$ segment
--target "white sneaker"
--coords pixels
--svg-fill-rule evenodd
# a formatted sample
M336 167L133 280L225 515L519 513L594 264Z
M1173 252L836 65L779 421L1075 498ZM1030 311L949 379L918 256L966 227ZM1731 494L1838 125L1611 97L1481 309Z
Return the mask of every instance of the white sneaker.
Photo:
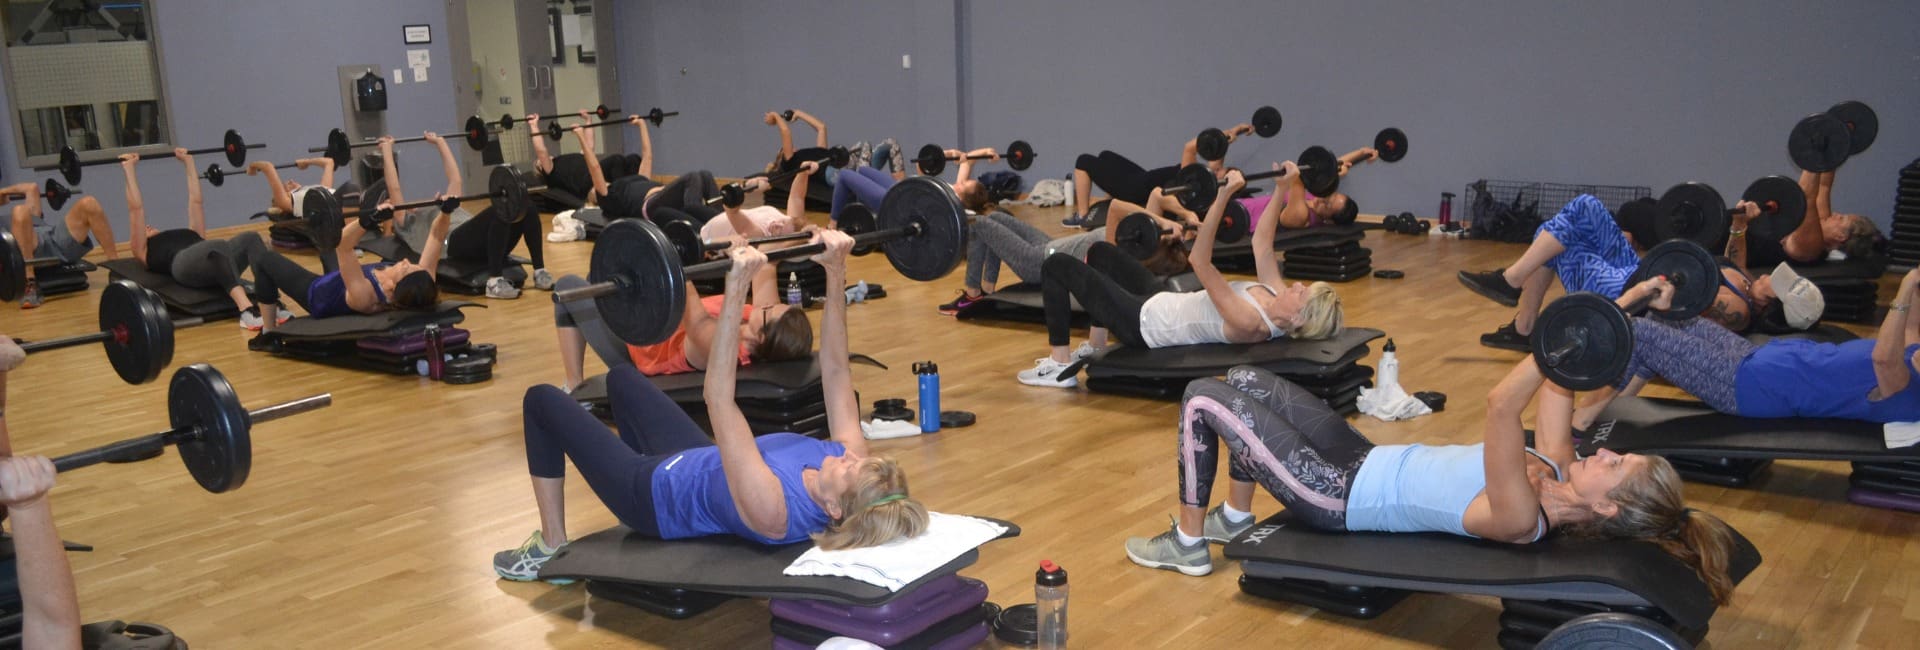
M545 268L540 269L536 269L533 276L534 287L539 290L548 291L552 291L555 285L555 281L551 275Z
M263 325L263 320L262 316L252 309L241 311L238 318L239 324L242 328L251 331L258 331L262 329Z
M1018 373L1018 380L1023 384L1034 386L1066 388L1076 387L1078 383L1077 376L1070 376L1060 377L1061 373L1068 365L1053 360L1049 357L1044 357L1036 360L1033 368Z
M521 292L503 277L494 277L488 281L486 289L486 297L496 299L515 299L519 297Z
M1102 351L1102 349L1093 347L1089 342L1084 342L1071 353L1075 360L1083 360L1089 358Z

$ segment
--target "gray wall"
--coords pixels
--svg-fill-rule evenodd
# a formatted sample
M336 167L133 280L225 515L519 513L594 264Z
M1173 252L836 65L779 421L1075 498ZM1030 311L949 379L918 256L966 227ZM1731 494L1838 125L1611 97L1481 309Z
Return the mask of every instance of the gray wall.
M415 134L428 129L457 131L448 53L444 2L437 0L329 0L325 2L231 2L223 0L154 0L154 19L169 102L167 107L176 144L192 148L217 146L225 129L236 129L250 141L267 143L269 147L251 152L250 160L285 162L310 155L305 148L323 145L327 131L344 123L335 69L341 64L372 63L390 78L394 68L406 69L406 49L427 47L432 63L426 83L390 84L386 125L396 134ZM179 165L169 161L145 161L138 168L149 221L157 228L185 227L185 192ZM267 206L268 193L260 179L240 178L219 189L203 185L209 227L236 225ZM118 240L128 239L120 171L114 166L88 167L83 189L99 198L113 221ZM443 182L436 156L415 146L401 145L402 175L411 185L436 186ZM0 149L8 159L8 182L57 176L54 172L32 172L19 166L12 128L0 128ZM403 45L403 24L432 24L435 43L422 46ZM294 180L317 183L317 171L281 170ZM198 165L225 161L223 156L198 156ZM10 105L0 90L0 109L11 115Z
M1685 180L1709 181L1731 197L1758 175L1795 172L1784 152L1785 134L1798 118L1849 97L1873 104L1884 121L1878 144L1848 164L1834 206L1889 221L1897 169L1920 153L1920 66L1920 2L1867 0L1826 7L1788 0L1582 3L1499 0L1469 5L1358 0L1346 3L1276 3L1253 0L1017 2L1010 0L809 3L804 12L787 3L726 0L706 3L616 2L624 102L687 110L656 139L664 173L699 166L736 174L765 164L774 134L755 120L768 108L802 105L828 120L839 143L894 135L909 146L966 135L966 146L1000 146L1017 137L1032 141L1040 156L1029 177L1065 175L1076 153L1112 148L1149 165L1173 163L1180 144L1203 127L1243 121L1258 104L1273 104L1286 115L1286 130L1275 139L1237 144L1230 161L1254 168L1320 143L1341 151L1364 145L1383 126L1399 126L1411 136L1409 158L1365 169L1346 183L1367 211L1434 212L1440 191L1456 191L1478 177L1665 187ZM899 54L914 53L914 70L900 70Z

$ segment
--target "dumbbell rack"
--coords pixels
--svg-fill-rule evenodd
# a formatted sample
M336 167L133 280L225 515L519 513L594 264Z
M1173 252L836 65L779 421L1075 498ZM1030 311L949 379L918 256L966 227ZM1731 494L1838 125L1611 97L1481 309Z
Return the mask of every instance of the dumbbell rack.
M1904 272L1920 265L1920 158L1900 170L1897 188L1895 209L1892 218L1892 237L1890 247L1890 270Z

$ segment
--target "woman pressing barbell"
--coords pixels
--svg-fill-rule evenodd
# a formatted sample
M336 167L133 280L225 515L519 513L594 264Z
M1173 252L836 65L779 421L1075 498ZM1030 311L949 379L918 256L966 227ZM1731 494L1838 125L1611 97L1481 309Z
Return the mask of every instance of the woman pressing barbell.
M892 173L868 166L841 171L834 182L829 215L831 224L837 229L841 214L847 205L858 202L872 209L878 209L887 191L900 180ZM985 160L996 161L1001 159L1001 153L991 147L964 152L956 149L946 149L942 153L950 159L957 159L956 177L952 184L953 190L965 208L979 214L987 214L996 203L985 185L971 177L976 156L983 156Z
M540 114L528 114L525 119L534 155L534 170L539 174L539 182L564 194L586 200L594 194L595 184L584 155L579 153L564 153L556 157L549 153L543 131L539 126ZM637 154L610 154L595 159L608 183L641 173L644 167L650 175L651 165L645 163L653 158L650 136L643 119L640 128L641 151ZM546 212L561 212L571 207L546 201L546 193L534 194L536 202L546 202Z
M1043 282L1042 265L1048 255L1063 253L1084 260L1092 246L1099 242L1114 244L1116 229L1103 226L1084 233L1055 238L1009 213L995 209L969 224L968 250L963 290L953 301L939 306L941 314L956 315L994 290L998 282L1000 266L1003 262L1024 282L1037 285ZM1140 211L1153 216L1164 232L1154 255L1140 262L1155 276L1166 276L1185 272L1189 267L1186 242L1190 233L1197 232L1198 224L1173 221L1162 216L1167 208L1179 206L1173 198L1161 196L1157 187L1150 196L1146 207L1111 198L1108 214L1129 215ZM1106 344L1103 330L1097 330L1095 338L1075 353L1082 356Z
M371 314L393 309L429 310L438 303L437 270L449 229L449 214L442 212L435 216L418 263L402 259L391 263L359 264L355 247L366 233L359 218L346 219L338 245L333 252L336 268L353 270L358 272L331 271L317 275L284 255L269 250L255 258L252 269L255 282L253 298L260 308L263 319L263 334L248 342L251 350L271 349L272 343L265 337L276 329L282 293L288 295L315 319L359 313ZM381 209L391 209L392 202L379 204Z
M144 201L137 177L138 154L123 154L120 159L125 179L125 193L128 209L131 253L150 272L168 277L180 285L193 288L219 290L230 298L239 312L238 325L249 330L259 330L262 325L260 313L241 285L239 274L250 268L253 259L268 250L258 233L244 232L227 239L207 239L201 177L193 155L183 148L175 148L172 155L182 163L187 179L187 228L156 230L147 225Z
M1096 328L1106 328L1125 345L1154 348L1210 343L1255 343L1286 336L1304 339L1324 339L1340 333L1344 314L1336 291L1325 282L1284 284L1273 245L1279 219L1266 219L1255 228L1252 245L1259 282L1228 281L1212 263L1214 241L1228 200L1246 184L1238 170L1230 170L1192 245L1188 260L1204 291L1184 293L1160 291L1157 276L1112 244L1094 243L1084 261L1069 255L1053 254L1042 265L1043 303L1051 353L1017 376L1021 383L1038 386L1075 387L1078 379L1063 372L1075 361L1069 350L1072 319L1071 303L1075 298L1085 308ZM1283 188L1299 173L1290 160L1279 167L1287 172L1275 180Z
M250 176L261 175L270 189L270 200L267 211L270 215L282 215L271 220L299 219L303 214L304 200L308 192L316 187L332 189L334 185L335 163L330 157L320 157L295 160L296 168L303 171L313 167L320 168L322 175L318 185L304 185L296 181L282 178L276 165L270 161L254 161L247 164L245 173ZM323 271L330 272L336 270L334 258L324 254L320 254ZM342 193L350 193L343 187L355 185L350 182L343 185Z
M640 534L667 539L729 534L770 546L812 539L824 549L866 547L920 534L927 527L928 511L910 496L905 471L893 459L871 456L861 431L849 364L845 301L826 301L819 358L831 441L820 441L787 432L755 437L734 400L736 365L733 351L740 336L748 289L767 264L765 253L746 245L731 249L732 264L705 379L705 397L714 431L711 440L685 412L632 368L620 367L609 372L608 393L619 438L564 393L548 385L529 388L524 401L525 442L541 526L519 548L495 554L493 567L503 579L536 580L539 570L567 540L563 503L565 461L570 459L602 502L625 525ZM814 240L827 248L811 258L825 269L829 286L844 286L852 237L836 231L817 231ZM699 311L696 294L688 292L688 312Z
M517 222L509 223L497 213L502 207L496 202L483 209L477 219L460 206L446 216L450 228L444 234L444 258L462 263L487 266L488 278L485 291L488 298L515 299L521 292L503 274L513 249L522 239L526 242L529 257L534 269L533 282L536 289L551 290L555 281L544 266L543 238L537 208L530 204ZM437 205L395 212L394 220L400 224L393 229L412 251L422 252L426 249L434 223L440 216ZM437 146L447 183L441 196L461 196L465 194L463 178L456 158L443 138L428 131L421 137ZM388 193L388 201L394 204L407 203L393 156L391 136L379 140L379 149L383 162L383 183Z

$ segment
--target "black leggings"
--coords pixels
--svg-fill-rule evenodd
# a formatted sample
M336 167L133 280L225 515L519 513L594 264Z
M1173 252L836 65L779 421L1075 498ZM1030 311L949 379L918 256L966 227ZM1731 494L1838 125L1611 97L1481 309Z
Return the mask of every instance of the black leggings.
M279 305L283 292L309 313L313 312L307 298L311 287L320 277L284 255L273 251L264 251L252 260L252 270L255 284L252 298L256 303ZM331 254L331 251L324 251L323 255Z
M496 217L495 207L490 206L451 232L445 246L445 258L465 263L486 264L489 278L502 276L512 251L519 242L524 241L527 247L530 261L535 269L545 269L543 246L544 239L538 209L530 206L523 218L518 223L508 224Z
M609 436L605 426L574 399L551 385L537 385L528 389L523 401L523 429L530 475L541 478L565 478L565 460L570 459L590 487L621 523L642 534L659 537L657 518L651 492L651 474L662 463L681 451L715 444L679 406L629 364L611 368L607 376L607 391L619 437Z
M683 215L693 217L696 228L723 211L706 203L708 199L719 196L721 192L711 172L704 170L696 170L682 175L666 185L646 201L644 212L648 218L658 224ZM675 211L662 213L663 209Z
M1204 378L1190 382L1184 394L1179 442L1179 489L1183 506L1207 507L1222 444L1228 449L1232 480L1257 482L1284 504L1290 513L1311 527L1331 531L1346 531L1347 499L1357 472L1374 445L1317 396L1269 371L1251 366L1235 366L1224 379Z
M1177 165L1147 170L1121 155L1111 151L1102 151L1097 155L1081 154L1076 160L1075 169L1087 173L1091 182L1113 198L1140 205L1146 203L1152 189L1163 185L1173 178L1178 169Z
M1085 261L1063 253L1055 253L1043 261L1041 269L1044 319L1048 330L1049 345L1064 346L1070 343L1072 320L1072 303L1075 299L1089 315L1093 325L1107 328L1124 345L1146 348L1140 327L1140 314L1147 299L1162 290L1161 281L1143 265L1110 243L1102 241L1091 245Z

